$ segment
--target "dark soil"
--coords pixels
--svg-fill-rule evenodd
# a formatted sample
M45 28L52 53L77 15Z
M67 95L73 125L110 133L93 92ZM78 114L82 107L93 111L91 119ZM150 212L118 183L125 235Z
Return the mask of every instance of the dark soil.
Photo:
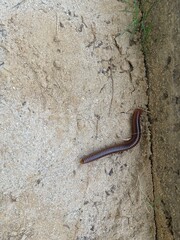
M154 187L156 234L156 239L161 240L176 240L180 239L180 160L179 162L180 150L179 144L180 136L180 66L179 62L180 54L180 50L179 46L180 40L180 1L178 0L171 1L167 0L160 1L147 1L149 2L145 1L141 3L142 11L145 13L153 3L154 6L148 19L148 24L152 25L152 30L151 35L146 43L145 54L147 73L147 77L149 85L148 93L149 99L148 107L150 111L149 118L151 125L151 135L152 153L151 157L152 163L152 168Z

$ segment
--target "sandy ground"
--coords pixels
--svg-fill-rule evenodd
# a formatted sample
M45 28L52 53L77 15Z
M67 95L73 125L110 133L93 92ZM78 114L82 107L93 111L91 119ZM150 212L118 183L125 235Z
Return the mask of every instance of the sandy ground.
M135 108L140 107L146 109L147 101L147 81L145 76L144 59L139 41L130 41L132 35L125 30L132 20L132 13L122 11L128 6L122 1L108 0L98 1L58 0L50 1L7 1L1 0L0 25L0 96L1 100L0 109L1 136L0 143L1 152L0 171L0 240L50 240L110 240L149 240L154 239L154 220L153 197L148 122L145 111L142 117L142 138L140 144L128 152L107 157L91 164L82 165L78 162L83 156L108 145L118 143L131 136L130 119Z

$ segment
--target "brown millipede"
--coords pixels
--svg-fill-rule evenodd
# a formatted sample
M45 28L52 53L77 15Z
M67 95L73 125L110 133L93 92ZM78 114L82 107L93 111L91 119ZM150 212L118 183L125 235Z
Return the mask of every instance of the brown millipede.
M141 135L140 121L140 117L143 111L142 109L135 109L132 119L132 134L131 139L120 144L112 147L106 148L100 151L92 153L92 154L82 159L81 158L81 163L88 163L101 158L110 154L126 151L134 147L139 142Z

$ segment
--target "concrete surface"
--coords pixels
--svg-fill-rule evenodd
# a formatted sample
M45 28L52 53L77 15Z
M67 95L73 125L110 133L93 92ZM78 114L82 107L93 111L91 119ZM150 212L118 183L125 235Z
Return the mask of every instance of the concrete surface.
M156 239L161 240L180 240L180 160L180 121L180 67L179 63L180 55L180 50L179 46L180 40L180 36L179 32L180 28L180 1L178 0L173 1L163 0L161 1L157 1L148 20L152 26L151 38L149 39L147 55L146 54L147 69L149 84L149 109L151 113L149 117L151 129L152 154L151 158L153 171L153 177L155 200ZM149 1L149 6L145 0L144 11L147 11L150 5L154 4L154 1Z
M96 1L60 0L49 1L45 0L40 1L9 1L1 0L0 23L0 77L1 99L0 110L1 135L0 144L1 151L0 172L0 239L5 240L50 240L110 240L124 240L128 239L141 240L153 240L155 234L154 225L153 192L152 183L148 121L145 111L142 118L142 138L140 144L128 152L107 157L101 160L85 165L80 165L79 160L85 155L110 144L117 143L130 137L130 119L134 109L138 107L145 108L148 100L146 93L147 89L147 83L145 75L144 60L139 41L130 42L131 34L125 30L132 20L132 13L122 11L128 6L122 1L111 0Z

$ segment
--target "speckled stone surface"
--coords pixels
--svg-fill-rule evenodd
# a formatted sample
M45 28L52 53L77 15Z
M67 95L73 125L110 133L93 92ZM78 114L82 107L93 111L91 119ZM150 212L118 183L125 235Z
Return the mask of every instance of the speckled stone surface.
M147 101L147 84L144 67L144 59L139 42L132 42L130 33L125 30L132 20L132 13L123 10L128 6L122 1L108 0L98 1L58 0L50 1L3 1L1 2L0 35L0 134L0 207L0 240L99 240L150 240L154 239L154 221L153 198L148 125L146 111L142 118L142 138L140 143L128 152L107 157L101 160L85 165L80 165L80 160L83 156L108 145L118 143L131 136L131 116L135 108L140 107L145 108Z

